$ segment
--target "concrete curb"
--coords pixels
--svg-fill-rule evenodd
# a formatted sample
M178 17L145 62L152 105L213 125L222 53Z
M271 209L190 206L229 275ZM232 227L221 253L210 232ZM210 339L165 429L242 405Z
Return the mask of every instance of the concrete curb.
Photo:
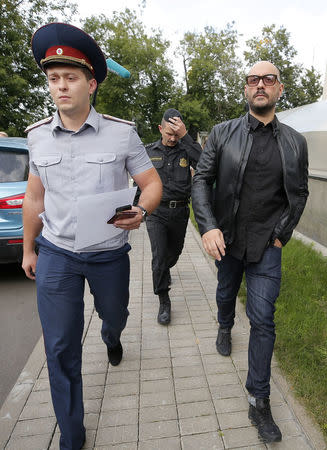
M279 367L272 367L272 379L278 386L286 402L290 407L301 424L306 434L313 443L317 450L325 450L327 447L324 437L319 427L300 402L295 396L293 391L287 380L282 373ZM316 251L321 252L323 256L327 256L327 248L305 236L298 232L294 232L294 237L308 245L311 245ZM195 239L199 244L204 255L208 261L213 272L216 273L217 271L214 260L206 253L202 246L201 236L191 222L193 233ZM243 303L239 302L238 315L244 326L248 327L248 321Z

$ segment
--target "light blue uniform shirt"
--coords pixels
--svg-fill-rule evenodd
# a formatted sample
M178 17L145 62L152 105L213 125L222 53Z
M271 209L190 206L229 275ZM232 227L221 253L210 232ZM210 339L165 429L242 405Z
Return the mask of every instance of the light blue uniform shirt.
M30 172L40 177L45 190L44 203L45 210L40 216L43 222L42 234L47 240L60 247L73 252L77 220L77 199L82 196L114 191L128 188L128 172L132 177L153 167L151 162L139 137L134 128L129 124L106 118L97 112L91 107L89 116L80 129L76 132L65 129L57 111L53 118L43 123L32 126L28 134L28 143L30 158ZM102 251L120 248L127 242L128 233L125 229L120 234L105 242L89 247L86 251Z

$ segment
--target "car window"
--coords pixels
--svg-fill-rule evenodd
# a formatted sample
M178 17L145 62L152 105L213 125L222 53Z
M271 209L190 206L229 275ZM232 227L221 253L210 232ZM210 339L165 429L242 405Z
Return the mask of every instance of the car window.
M26 181L28 177L29 165L28 153L24 153L12 151L5 151L1 150L0 153L0 182L13 182Z

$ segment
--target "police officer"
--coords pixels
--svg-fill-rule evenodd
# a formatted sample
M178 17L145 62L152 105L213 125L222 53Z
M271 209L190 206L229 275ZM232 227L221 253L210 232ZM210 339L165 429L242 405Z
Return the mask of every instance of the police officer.
M50 93L57 108L55 115L29 127L28 142L30 158L30 171L23 209L24 221L24 249L23 268L27 276L36 281L39 314L43 330L53 405L61 433L60 450L76 450L83 446L85 438L81 367L82 348L81 343L84 321L84 284L86 278L94 297L95 307L102 321L102 338L107 347L109 362L113 365L118 365L122 358L123 349L120 340L121 333L126 324L128 314L129 286L128 230L137 229L146 214L151 212L159 203L162 189L160 178L153 167L137 134L131 125L122 120L99 114L90 105L90 96L107 75L106 60L101 50L91 37L78 28L63 23L51 23L38 29L32 39L32 50L37 63L47 76ZM134 217L117 220L114 225L122 232L107 241L93 245L81 252L74 251L77 214L77 200L82 196L114 191L128 188L128 171L142 190L138 205L131 208L137 213ZM39 255L35 253L35 240L39 247Z
M160 324L165 325L169 324L171 319L171 304L169 294L171 280L170 275L170 268L176 264L183 248L186 229L189 217L189 202L192 181L191 166L195 169L202 150L200 145L194 141L187 132L183 119L179 111L171 108L164 113L159 129L162 138L156 142L146 146L147 152L163 183L163 195L160 205L147 220L146 224L151 244L152 254L152 269L154 293L159 296L160 305L157 319Z

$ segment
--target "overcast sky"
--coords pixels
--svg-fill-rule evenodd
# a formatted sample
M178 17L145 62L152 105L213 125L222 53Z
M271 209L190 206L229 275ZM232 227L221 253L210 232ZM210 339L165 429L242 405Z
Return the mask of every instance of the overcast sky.
M277 27L284 26L291 35L291 43L299 53L296 61L309 68L312 64L323 76L322 81L324 81L327 59L327 0L258 0L229 0L147 0L141 19L148 29L152 27L161 29L164 36L177 45L185 31L202 31L205 25L209 25L214 27L218 30L225 28L227 23L234 21L236 30L244 36L239 41L241 48L245 48L245 41L254 36L258 36L263 27L275 23ZM75 0L78 4L80 16L83 18L103 13L110 18L114 10L120 11L127 8L139 10L138 6L141 0L118 0L114 2L109 0Z

